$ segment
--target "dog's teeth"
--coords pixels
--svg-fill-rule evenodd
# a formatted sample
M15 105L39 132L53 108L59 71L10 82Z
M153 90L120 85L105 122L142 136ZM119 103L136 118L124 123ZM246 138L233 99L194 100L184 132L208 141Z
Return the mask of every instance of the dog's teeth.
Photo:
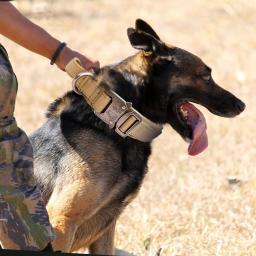
M184 138L184 139L187 143L191 143L193 141L189 138Z
M188 117L188 111L183 109L182 106L180 109L182 114L185 119L189 118Z

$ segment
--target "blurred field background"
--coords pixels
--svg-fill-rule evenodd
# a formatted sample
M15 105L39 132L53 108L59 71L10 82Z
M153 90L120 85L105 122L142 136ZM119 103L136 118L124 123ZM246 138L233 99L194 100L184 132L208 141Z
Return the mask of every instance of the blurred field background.
M163 133L153 144L153 153L150 160L148 173L139 195L125 211L118 222L116 240L116 247L135 255L202 256L219 256L256 255L256 139L255 135L256 115L256 0L169 0L154 1L150 0L130 1L84 0L38 0L34 1L20 0L15 3L21 12L62 41L67 42L69 46L100 61L102 66L118 61L134 53L134 49L129 44L126 34L127 27L134 25L135 19L139 17L148 21L165 41L186 49L200 56L213 70L213 76L218 83L238 96L248 105L243 115L233 119L226 119L212 115L202 108L208 122L209 148L202 154L196 157L188 157L187 152L187 145L171 128L166 126ZM44 122L44 114L49 103L71 88L71 81L65 73L49 65L49 61L28 51L0 36L0 40L7 48L19 81L19 91L16 109L16 116L21 127L28 132L32 132Z

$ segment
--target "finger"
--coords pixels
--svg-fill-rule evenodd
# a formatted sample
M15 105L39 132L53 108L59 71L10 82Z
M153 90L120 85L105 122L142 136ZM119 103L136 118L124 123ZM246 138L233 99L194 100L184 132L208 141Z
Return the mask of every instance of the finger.
M83 60L81 61L82 65L85 69L89 71L90 70L94 68L95 66L97 69L97 61L92 61L88 59L87 60Z

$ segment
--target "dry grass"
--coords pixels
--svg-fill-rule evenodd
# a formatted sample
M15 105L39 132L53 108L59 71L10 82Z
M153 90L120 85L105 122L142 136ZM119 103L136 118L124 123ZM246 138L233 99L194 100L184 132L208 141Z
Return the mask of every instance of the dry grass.
M60 0L44 2L39 0L29 2L25 1L17 1L17 5L26 15L71 46L101 61L102 65L114 62L133 53L126 36L126 28L133 25L137 17L143 18L153 25L164 40L200 55L213 69L213 75L218 83L241 97L247 103L247 109L242 115L234 119L226 119L214 116L203 110L208 121L209 149L197 157L187 157L185 144L181 139L170 127L166 127L163 134L154 143L153 152L149 166L149 171L139 195L123 214L118 224L117 246L136 255L152 255L213 256L256 255L256 204L256 176L255 167L256 143L255 131L256 115L255 91L256 77L255 65L256 61L256 35L255 31L256 19L256 0L218 0L214 1L198 0L185 1L185 0L160 1L140 0L118 1L96 0L92 1L78 0L68 1ZM0 41L7 47L19 79L20 86L16 110L16 115L21 127L30 132L40 126L44 119L44 113L49 102L61 95L70 87L70 79L56 68L49 66L48 61L30 53L1 37ZM229 185L228 177L234 177L240 180L238 184ZM26 3L33 3L29 7Z

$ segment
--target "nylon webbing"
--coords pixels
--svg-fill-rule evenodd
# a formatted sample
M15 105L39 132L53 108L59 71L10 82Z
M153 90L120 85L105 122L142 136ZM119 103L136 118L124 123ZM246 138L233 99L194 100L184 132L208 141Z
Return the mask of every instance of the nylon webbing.
M99 84L95 78L85 71L80 62L78 58L73 58L67 65L65 69L68 74L74 79L75 83L75 90L82 94L86 101L92 108L98 117L106 123L111 127L114 127L112 119L115 117L115 125L116 131L120 136L124 137L128 136L134 139L139 140L143 142L148 142L159 135L162 131L162 125L154 123L131 107L127 108L124 112L120 111L120 101L122 104L121 110L129 104L123 100L120 96L116 95L112 90L110 94L113 98L110 97L105 89L99 86ZM111 103L116 105L108 109L112 109L113 113L111 112L106 115L105 110ZM120 112L119 118L116 121L116 115Z

